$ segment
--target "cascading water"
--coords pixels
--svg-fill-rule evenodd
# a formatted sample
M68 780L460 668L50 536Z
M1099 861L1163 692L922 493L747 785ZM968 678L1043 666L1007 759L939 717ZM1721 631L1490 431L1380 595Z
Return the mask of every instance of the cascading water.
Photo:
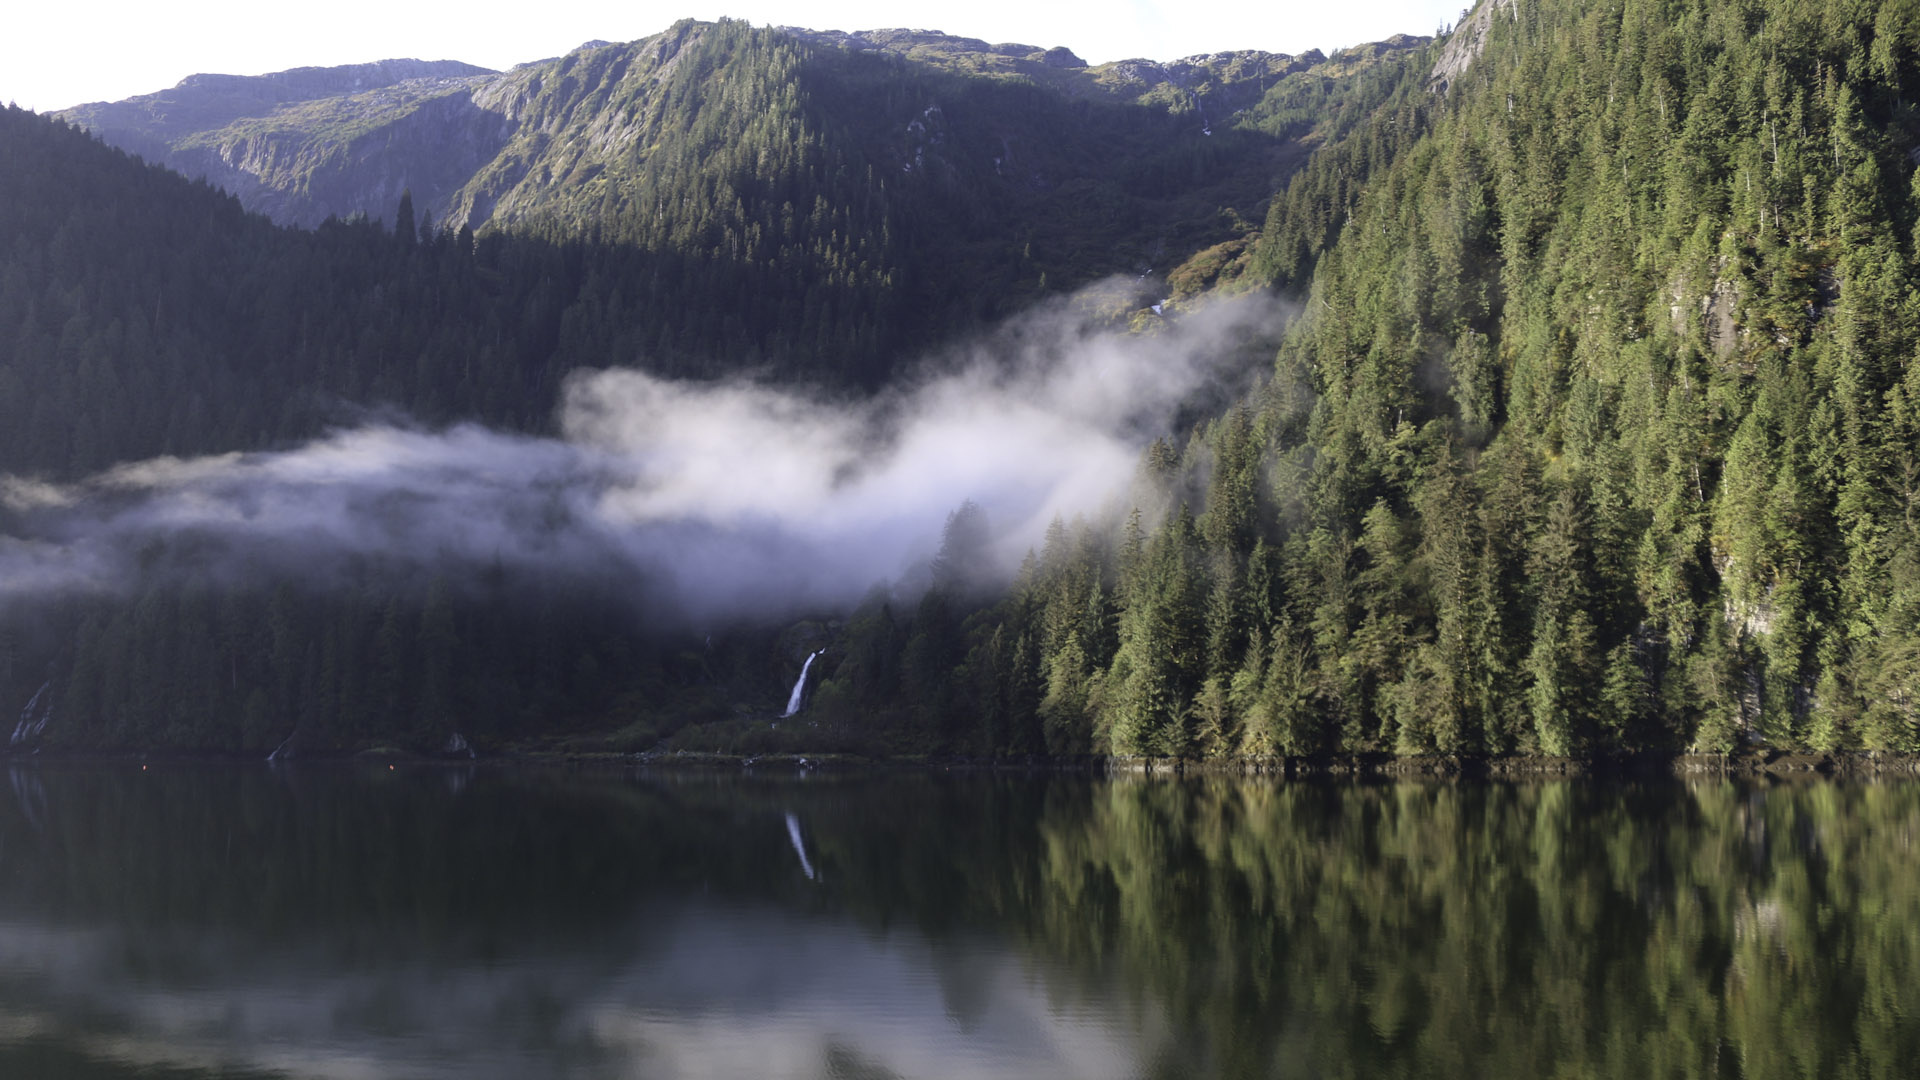
M807 677L811 664L824 650L819 650L810 654L805 663L798 679L793 688L785 711L781 717L790 717L799 711L801 707Z
M51 685L50 680L42 686L24 708L19 721L10 739L10 746L17 746L40 735L46 728L51 717L52 705L50 698L42 707L42 699L46 698Z

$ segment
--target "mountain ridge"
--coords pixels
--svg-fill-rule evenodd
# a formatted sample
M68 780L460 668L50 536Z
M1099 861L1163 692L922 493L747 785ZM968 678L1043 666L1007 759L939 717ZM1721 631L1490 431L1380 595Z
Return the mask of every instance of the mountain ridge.
M497 190L502 176L538 171L537 155L499 162L517 133L558 135L553 115L537 115L529 131L514 106L536 93L564 86L576 68L592 68L595 55L611 49L621 54L621 74L635 63L667 64L662 47L679 47L695 23L683 22L656 35L624 43L589 42L563 56L521 64L501 73L454 61L390 60L331 68L302 68L256 76L193 74L170 89L111 103L90 103L56 114L123 148L225 188L281 223L311 227L328 217L366 216L391 222L399 192L410 189L416 209L454 227L484 228L505 191ZM774 32L818 48L895 56L916 68L967 78L1027 80L1071 99L1193 113L1204 131L1244 113L1284 78L1321 68L1336 76L1355 64L1416 48L1427 39L1403 36L1327 57L1315 50L1296 56L1251 50L1203 54L1166 61L1129 59L1089 67L1068 49L991 43L935 31L886 29L846 32L783 27Z

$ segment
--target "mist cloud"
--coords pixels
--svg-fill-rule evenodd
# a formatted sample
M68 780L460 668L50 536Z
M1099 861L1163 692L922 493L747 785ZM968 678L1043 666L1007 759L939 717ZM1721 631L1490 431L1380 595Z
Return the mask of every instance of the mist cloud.
M754 382L678 383L628 369L576 373L564 388L559 439L507 435L470 424L429 432L388 424L338 431L295 450L139 461L65 487L0 476L0 500L17 522L0 540L0 597L126 589L157 574L184 572L241 579L278 574L319 581L370 566L458 577L486 568L588 577L700 620L848 604L932 555L947 515L968 498L987 511L1000 561L1011 566L1056 516L1098 513L1126 490L1143 446L1199 398L1233 391L1279 327L1283 312L1271 300L1246 298L1198 311L1149 336L1097 331L1067 302L1027 315L879 397L848 403Z

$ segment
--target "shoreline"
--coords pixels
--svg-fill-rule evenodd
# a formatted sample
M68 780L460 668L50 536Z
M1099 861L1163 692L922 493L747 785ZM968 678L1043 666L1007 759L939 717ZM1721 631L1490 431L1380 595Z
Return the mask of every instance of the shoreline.
M988 758L954 755L875 757L828 753L731 754L682 751L624 753L516 748L477 756L423 754L381 747L351 753L302 755L272 761L258 756L227 753L56 752L4 753L8 764L51 763L361 765L453 766L796 771L971 771L1005 773L1074 773L1126 777L1248 776L1281 779L1542 779L1595 776L1674 777L1745 776L1850 778L1920 776L1920 755L1854 750L1827 754L1757 751L1728 755L1674 752L1568 758L1527 755L1398 755L1375 753L1246 758L1167 758L1103 756Z

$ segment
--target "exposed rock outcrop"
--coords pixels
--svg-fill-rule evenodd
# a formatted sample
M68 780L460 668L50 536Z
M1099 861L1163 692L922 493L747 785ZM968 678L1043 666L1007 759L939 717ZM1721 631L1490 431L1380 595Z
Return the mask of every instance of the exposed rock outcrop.
M1472 12L1455 27L1442 49L1427 83L1428 89L1443 96L1452 84L1460 78L1483 52L1496 17L1502 15L1517 16L1518 0L1480 0Z

